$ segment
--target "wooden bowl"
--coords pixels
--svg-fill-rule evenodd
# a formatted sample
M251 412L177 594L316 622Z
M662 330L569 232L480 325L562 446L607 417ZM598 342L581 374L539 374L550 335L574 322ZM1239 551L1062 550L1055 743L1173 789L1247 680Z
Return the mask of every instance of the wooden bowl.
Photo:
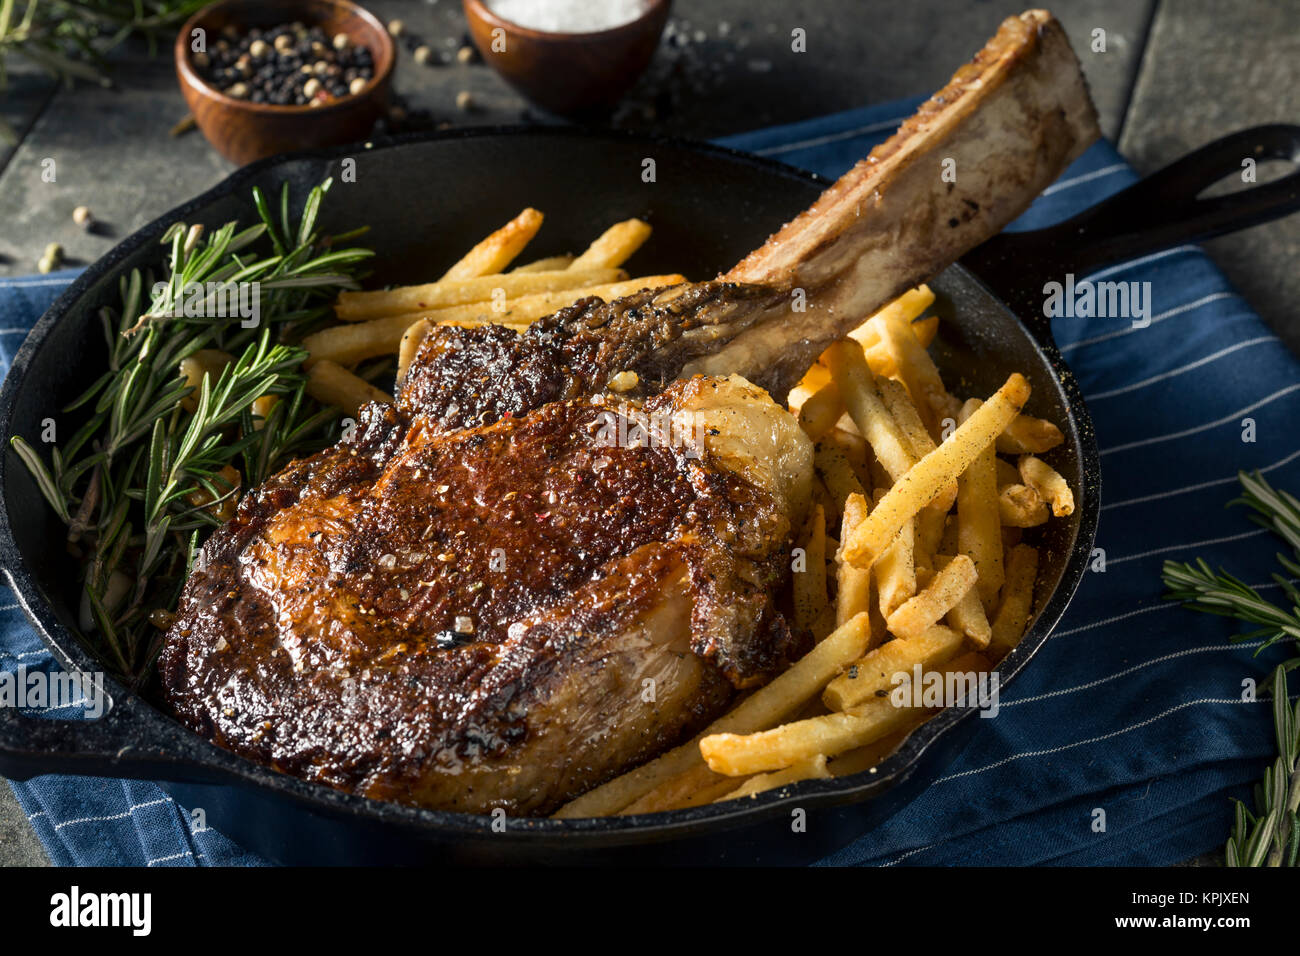
M597 115L612 109L647 67L657 47L671 8L671 0L651 0L647 11L636 20L617 27L591 33L550 33L524 27L499 17L480 0L462 0L472 39L485 61L526 98L541 107L561 115Z
M181 89L197 125L209 142L225 157L240 164L289 151L344 143L368 137L376 119L387 110L396 50L381 20L350 0L220 0L198 11L180 30L174 46L175 67ZM213 43L225 26L266 28L295 21L323 28L329 37L343 32L353 44L368 47L374 60L374 76L360 92L317 107L264 104L230 97L203 81L189 60L192 31L202 28Z

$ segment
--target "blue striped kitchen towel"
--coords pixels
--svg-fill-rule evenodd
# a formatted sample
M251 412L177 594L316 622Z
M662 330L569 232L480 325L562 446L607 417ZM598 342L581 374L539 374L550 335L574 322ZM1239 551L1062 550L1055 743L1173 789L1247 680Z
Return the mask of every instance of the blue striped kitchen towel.
M1280 651L1254 657L1254 644L1232 644L1233 625L1161 602L1160 561L1202 556L1276 595L1269 578L1277 542L1224 503L1235 494L1237 469L1262 469L1273 483L1300 491L1300 456L1294 423L1300 412L1300 365L1197 247L1188 245L1102 270L1111 278L1149 283L1154 302L1148 328L1113 319L1060 319L1054 329L1089 401L1102 451L1103 507L1097 545L1106 550L1106 571L1088 574L1061 625L1030 668L1004 693L998 718L982 721L974 741L931 787L896 816L823 862L830 864L1169 864L1221 845L1230 825L1229 795L1243 795L1273 755L1268 704L1242 702L1242 679L1263 676ZM50 776L13 786L55 863L198 865L260 862L211 831L191 835L185 812L153 784ZM909 100L731 138L726 143L835 177L892 131L917 103ZM1015 228L1044 226L1096 203L1137 178L1109 144L1090 148L1037 202ZM69 276L0 281L0 348L7 363L26 331ZM10 599L0 617L0 668L52 664ZM1097 808L1105 811L1105 831L1094 828Z

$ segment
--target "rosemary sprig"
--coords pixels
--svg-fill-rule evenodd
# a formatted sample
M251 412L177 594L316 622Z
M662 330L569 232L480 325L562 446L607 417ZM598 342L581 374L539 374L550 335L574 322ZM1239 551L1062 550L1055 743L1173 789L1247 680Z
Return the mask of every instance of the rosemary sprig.
M371 250L338 246L336 237L321 237L316 225L321 202L331 186L328 179L309 193L299 222L290 224L288 183L280 193L280 216L271 217L265 196L253 190L261 222L244 230L230 222L205 237L203 227L176 223L161 240L170 251L159 282L135 269L120 280L121 308L99 311L108 350L107 370L63 411L86 416L68 442L50 448L48 462L18 435L10 441L56 514L68 526L68 543L85 567L83 617L93 621L95 647L126 676L139 679L151 664L154 644L149 619L166 622L204 535L221 523L218 506L244 488L261 483L294 456L328 444L337 430L338 412L320 407L306 396L301 362L307 353L292 344L304 329L329 315L329 303L339 288L356 288L356 270ZM181 362L201 349L219 349L235 357L216 377L205 373L197 390L178 373ZM259 285L258 322L250 328L239 310L213 308L255 281Z
M1161 576L1169 589L1164 598L1183 602L1187 607L1206 613L1233 618L1257 626L1250 631L1232 636L1233 641L1243 641L1264 637L1256 653L1287 639L1300 642L1300 592L1294 583L1300 571L1300 502L1287 492L1275 489L1258 473L1248 474L1243 472L1238 475L1243 494L1228 504L1252 508L1251 520L1275 532L1293 548L1294 558L1280 553L1275 556L1287 574L1273 573L1272 578L1282 591L1290 607L1284 608L1262 598L1258 591L1225 570L1214 572L1202 558L1190 563L1165 561ZM1300 654L1282 663L1287 671L1300 666Z
M1300 702L1293 709L1288 696L1285 668L1279 666L1272 677L1274 726L1279 755L1255 789L1255 813L1251 813L1241 801L1234 799L1234 824L1225 848L1225 864L1231 867L1295 867L1300 850L1300 818L1296 815L1300 806Z
M1278 553L1275 558L1290 577L1276 573L1271 576L1290 604L1289 610L1262 599L1258 591L1226 571L1214 572L1202 558L1191 564L1166 561L1162 572L1168 599L1181 601L1191 609L1239 620L1257 627L1232 638L1235 642L1264 637L1256 653L1287 639L1300 643L1300 593L1293 579L1300 574L1300 501L1286 491L1275 489L1258 472L1238 474L1243 494L1229 505L1244 505L1252 510L1251 520L1277 533L1292 549L1293 557ZM1225 848L1226 866L1295 866L1300 846L1300 703L1293 708L1287 693L1287 672L1300 665L1300 654L1279 664L1262 687L1273 694L1273 715L1278 756L1255 789L1255 813L1235 800L1234 824Z
M6 59L11 53L39 66L61 81L70 84L77 79L108 85L105 55L128 37L139 36L147 40L151 55L164 35L204 5L207 0L0 0L0 93L6 85ZM14 142L14 131L0 119L0 142Z

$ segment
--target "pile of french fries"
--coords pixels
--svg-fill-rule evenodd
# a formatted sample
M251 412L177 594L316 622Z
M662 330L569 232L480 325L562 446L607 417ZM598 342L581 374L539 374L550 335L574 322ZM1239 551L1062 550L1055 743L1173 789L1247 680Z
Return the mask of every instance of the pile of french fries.
M352 417L366 402L392 402L392 397L350 369L367 360L396 355L399 385L427 332L436 325L470 326L496 324L522 331L531 323L591 295L610 301L644 289L681 283L685 277L676 274L630 277L621 265L648 239L652 228L638 218L613 224L580 254L542 258L505 272L540 230L544 215L530 207L473 247L435 282L382 290L341 293L334 307L340 323L304 338L302 346L307 349L308 392L320 402L336 406Z
M1031 393L1025 378L1015 373L988 399L961 402L948 392L927 349L938 330L938 317L923 317L935 296L924 286L902 295L825 352L790 396L791 409L815 445L814 506L794 553L792 596L794 626L810 630L817 642L809 653L683 745L571 801L555 814L563 818L646 813L739 799L800 781L854 774L873 768L938 710L895 704L891 694L903 673L987 673L1022 638L1032 614L1039 553L1020 540L1022 530L1071 513L1075 504L1067 481L1038 456L1063 442L1055 425L1020 413Z

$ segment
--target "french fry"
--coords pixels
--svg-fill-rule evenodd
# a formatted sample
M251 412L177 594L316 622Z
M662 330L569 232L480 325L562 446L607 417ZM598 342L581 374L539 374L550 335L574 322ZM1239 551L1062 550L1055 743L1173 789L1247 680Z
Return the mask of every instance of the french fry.
M589 296L597 296L609 301L631 294L642 289L673 285L685 280L680 274L644 277L598 286L524 296L507 303L507 309L497 313L486 303L474 303L426 312L412 313L327 328L305 338L301 345L310 352L309 362L327 359L341 365L350 365L365 359L398 352L402 336L409 327L423 317L436 324L469 325L497 324L520 327Z
M881 615L887 620L896 609L915 595L917 586L914 561L915 553L914 520L908 520L903 524L894 540L874 565L875 578ZM883 499L885 493L877 492L878 501Z
M856 339L867 352L880 343L879 327L874 320L896 318L912 324L935 300L934 292L925 284L906 292L883 307L850 333L849 336Z
M403 334L399 347L396 380L399 384L404 381L408 369L425 337L434 325L427 319L421 319L410 326Z
M314 364L307 374L306 392L323 404L336 406L348 416L355 417L362 405L370 402L391 403L394 399L386 393L333 362L321 361Z
M828 762L828 769L833 778L845 777L870 770L892 754L915 729L927 721L936 711L913 707L911 719L899 729L859 748L836 756ZM983 655L973 652L967 652L945 664L942 670L946 673L979 674L989 672L993 666Z
M828 440L817 441L815 447L814 464L833 499L840 502L845 501L851 494L865 495L865 489L843 452L837 444ZM835 510L837 514L843 511L842 507Z
M901 728L872 742L841 754L828 761L828 771L833 778L840 778L867 771L878 765L898 748L909 734L933 715L927 710L917 710Z
M1016 483L1002 486L998 492L998 506L1000 519L1003 527L1024 528L1037 526L1048 521L1049 513L1047 505L1036 490L1025 485Z
M905 523L930 502L954 476L962 473L979 454L989 447L1028 399L1031 388L1019 373L1010 376L1005 384L963 423L940 445L894 483L878 506L844 543L845 557L860 567L870 567Z
M826 571L825 530L825 514L822 505L816 505L805 529L803 539L805 554L804 568L793 575L794 618L796 627L811 630L828 606Z
M1034 489L1042 499L1050 504L1054 515L1058 517L1067 516L1074 511L1074 497L1069 485L1061 475L1040 459L1032 455L1023 455L1019 460L1019 471L1026 484Z
M975 456L958 479L958 550L971 558L978 574L978 590L985 608L990 610L996 606L997 595L1004 579L1003 557L994 447L990 442ZM973 398L963 406L959 421L965 421L977 412L981 403Z
M836 608L836 625L840 626L858 614L870 612L870 570L857 568L845 561L837 553L837 574L838 588ZM848 496L845 502L842 524L841 536L849 534L866 516L868 512L865 496L859 492Z
M525 208L512 220L477 244L442 276L443 281L468 279L501 272L523 249L531 240L540 228L544 217L537 209Z
M934 625L915 637L894 639L881 645L853 663L846 672L830 682L822 693L822 702L833 711L848 711L898 686L904 674L910 682L914 666L920 664L923 670L933 669L957 654L962 644L963 635L943 625Z
M906 387L894 379L879 379L877 383L883 401L906 440L915 459L919 460L935 449L936 445L908 394ZM955 480L946 486L940 495L930 506L944 513L951 509L957 497L957 484Z
M949 611L945 619L948 625L962 634L976 647L980 649L987 647L991 640L991 629L986 612L975 587L970 587ZM935 555L935 566L942 570L952 559L952 555Z
M800 381L800 386L808 388L811 393L831 383L832 379L828 368L818 363L813 363Z
M943 537L949 516L937 509L928 507L920 510L914 518L914 565L918 568L934 569L934 556L940 549L940 543Z
M516 273L543 272L566 269L572 264L576 257L572 253L542 258L514 268L511 272Z
M664 782L620 811L618 816L657 812L706 804L736 788L736 778L714 773L701 761L698 765Z
M881 340L898 370L898 376L904 383L928 432L934 437L940 434L939 424L949 403L948 392L933 361L925 348L917 339L908 321L894 315L880 314L871 320L877 326Z
M710 735L700 741L700 749L708 765L716 772L734 776L782 770L819 753L831 757L862 746L909 725L914 718L914 708L896 706L887 698L873 698L848 712L830 714L784 724L773 729L745 735L723 733Z
M842 452L864 489L864 493L870 490L871 481L870 464L873 456L864 438L856 432L837 427L826 434L825 439L835 444Z
M1063 442L1064 438L1058 427L1049 421L1025 415L1018 415L997 438L997 452L1011 455L1040 454L1050 450Z
M886 408L877 388L875 378L868 366L860 346L853 340L846 339L832 345L826 353L832 376L851 418L871 447L876 457L894 482L916 463L916 459L911 452L897 424Z
M508 301L535 294L561 291L623 281L629 277L618 268L569 269L486 275L475 278L407 286L386 290L341 292L335 304L335 313L340 320L354 322L447 308L474 303L490 303L483 311L491 311L491 301Z
M950 514L945 517L944 529L939 541L939 545L936 550L937 553L954 554L958 551L958 530L959 522L956 514Z
M737 788L714 801L721 802L755 796L760 793L786 786L808 779L825 779L831 776L827 768L826 755L818 754L782 770L754 776Z
M726 733L749 734L783 721L817 695L829 680L865 652L870 634L870 623L867 615L859 614L814 646L811 651L766 685L760 688L690 741L667 753L571 801L555 813L556 818L600 816L618 812L666 780L692 769L702 762L700 741L709 734Z
M992 622L992 637L989 647L990 653L995 659L999 659L1014 648L1024 634L1032 606L1034 586L1037 574L1038 552L1028 545L1019 544L1012 548L1007 557L1007 579L1004 586L1001 602Z
M1000 457L995 457L995 463L997 479L997 484L1000 489L1007 485L1014 484L1021 484L1022 480L1017 467L1013 464Z
M573 263L569 268L580 269L620 266L648 239L652 230L648 223L634 218L617 223L609 228L590 245Z
M936 336L939 325L939 317L936 315L914 320L911 324L911 329L917 340L923 348L928 348Z
M832 429L844 411L842 400L836 386L831 382L823 386L804 401L798 411L799 424L808 436L815 440L819 439Z
M934 575L933 579L924 589L885 617L890 631L899 638L917 638L937 623L953 608L958 604L966 593L976 582L976 572L974 564L967 555L958 555Z

